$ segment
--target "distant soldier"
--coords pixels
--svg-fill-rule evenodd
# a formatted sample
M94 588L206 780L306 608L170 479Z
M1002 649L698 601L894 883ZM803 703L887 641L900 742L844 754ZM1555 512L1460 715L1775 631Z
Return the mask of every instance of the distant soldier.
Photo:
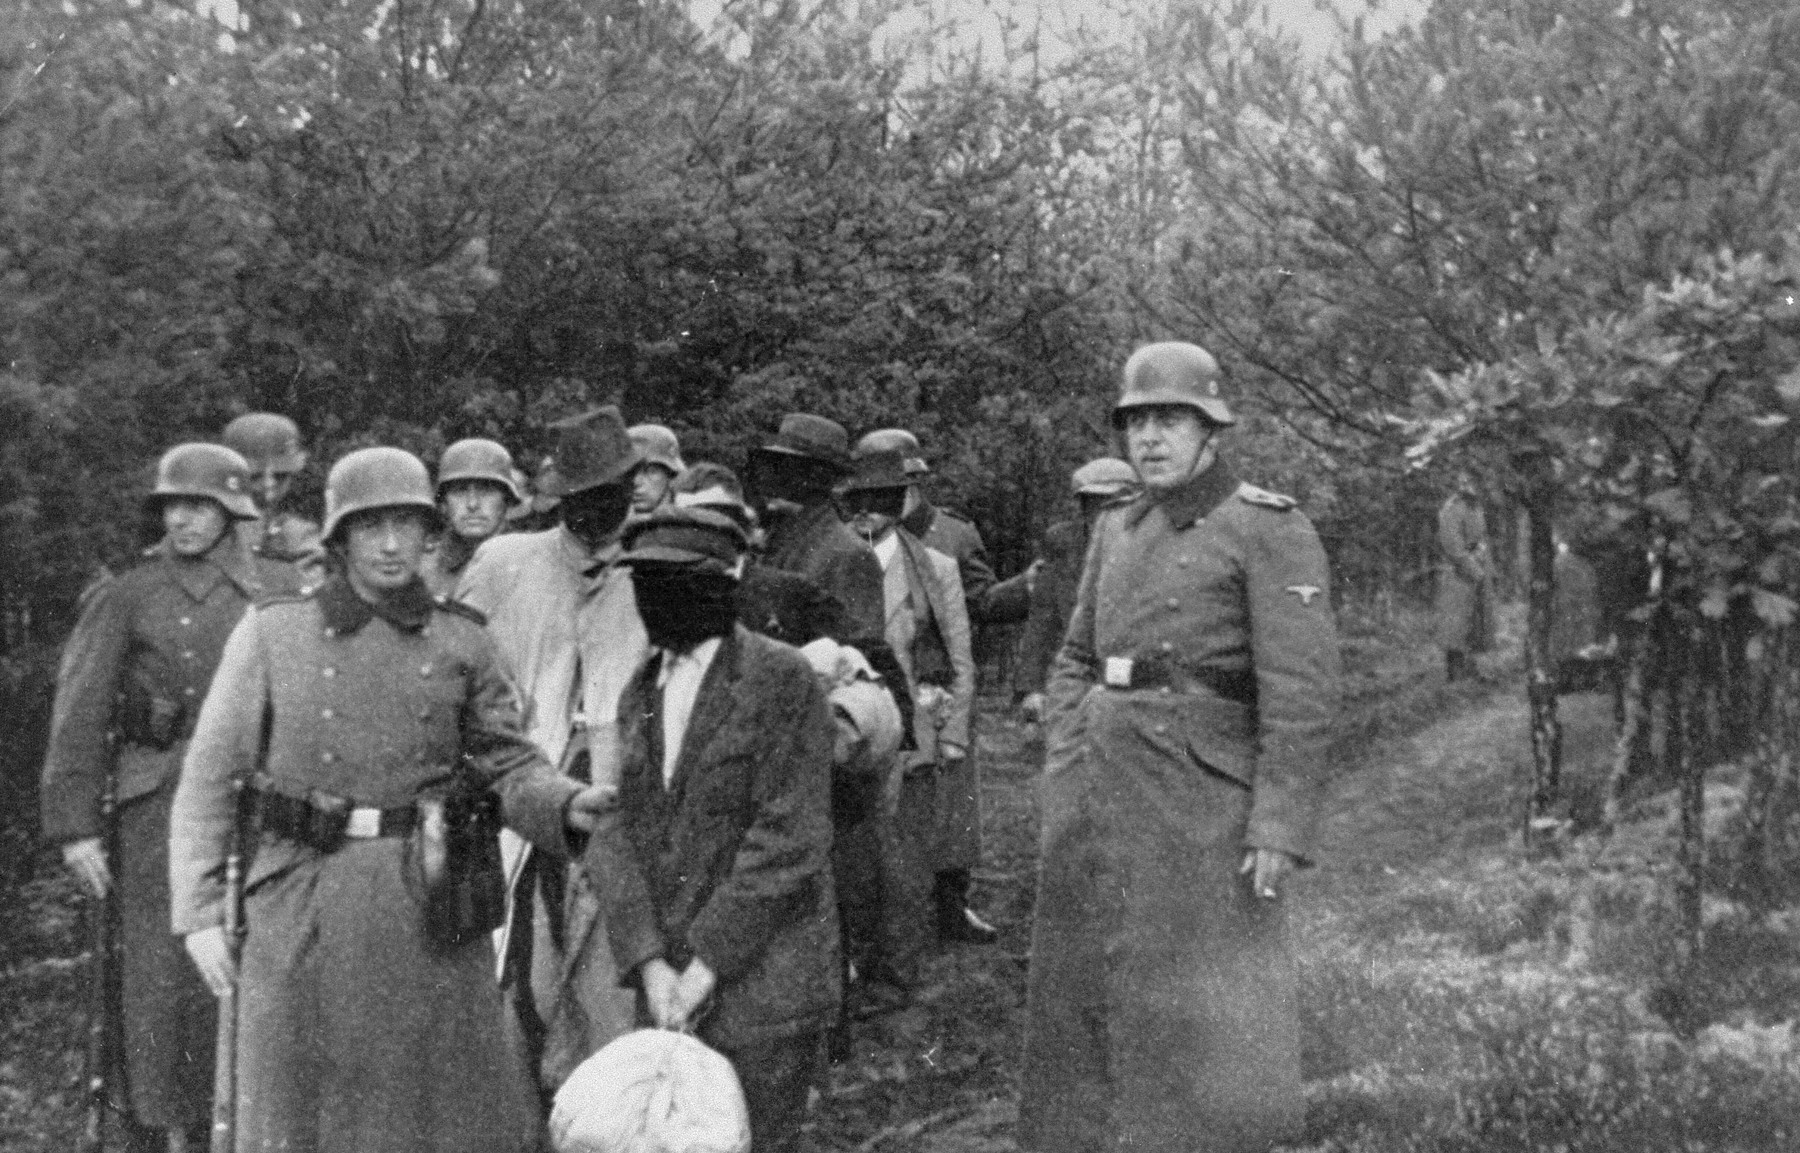
M935 930L944 940L991 942L995 931L965 906L969 877L980 856L979 782L969 757L975 674L966 608L954 559L927 546L899 525L906 494L913 484L899 453L876 449L856 453L856 469L840 495L858 532L870 542L883 569L887 640L912 686L914 749L902 755L902 774L890 791L893 812L885 854L888 937L886 958L903 985L911 985L928 917L913 910L931 908Z
M505 534L486 542L462 573L457 596L488 617L488 630L526 703L526 734L554 765L600 784L617 784L619 698L649 651L629 575L618 563L640 456L616 407L608 405L553 423L554 451L546 493L555 499L558 525L538 532ZM505 840L511 911L503 941L504 980L533 1065L545 1090L554 1090L581 1061L632 1026L631 992L620 987L597 900L584 873L560 856L527 850L521 838Z
M1128 359L1113 416L1146 492L1100 517L1049 689L1040 860L1021 1075L1019 1147L1037 1153L1129 1149L1137 1153L1260 1153L1296 1134L1303 1116L1296 975L1280 900L1287 873L1309 855L1337 708L1339 658L1325 553L1313 528L1292 499L1238 481L1216 442L1233 421L1212 356L1192 344L1169 342L1142 347Z
M1494 636L1493 597L1494 574L1486 522L1474 473L1466 469L1457 471L1454 489L1439 509L1437 540L1445 561L1439 572L1437 596L1438 640L1446 655L1446 678L1452 682L1475 674L1472 655L1490 650Z
M310 596L273 599L245 616L231 635L185 762L175 800L170 855L174 927L210 988L239 987L237 1149L242 1153L529 1153L539 1148L538 1100L505 1038L486 901L471 903L500 880L493 872L490 801L510 828L560 855L571 852L571 836L591 831L608 792L560 778L522 733L519 701L479 613L427 593L418 570L438 515L430 474L417 458L396 448L367 448L345 455L327 477L325 535L334 573ZM233 781L251 785L257 830L245 890L246 941L235 966L223 931L221 874L233 821Z
M676 434L666 426L646 423L633 426L626 431L643 460L634 478L631 516L642 518L671 503L673 481L685 470Z
M436 491L444 526L427 555L421 575L434 595L452 596L459 577L480 544L499 533L506 525L509 510L525 501L509 451L502 445L489 439L474 438L457 441L446 449L439 461Z
M253 550L269 559L294 563L314 582L324 577L324 559L318 524L286 507L297 474L306 466L307 455L300 445L299 429L290 418L274 413L257 412L240 415L225 426L220 440L248 460L253 478L251 493L260 518L250 531Z
M1071 475L1071 489L1082 513L1078 519L1059 522L1047 528L1038 559L1031 568L1030 609L1017 668L1015 688L1024 695L1020 708L1028 719L1041 720L1047 674L1061 643L1075 603L1076 593L1092 527L1105 507L1134 498L1140 487L1135 470L1123 460L1104 456L1081 466Z
M169 1150L203 1142L211 1118L214 1001L169 932L168 818L179 766L228 635L249 606L266 593L292 591L301 580L291 566L253 557L240 529L256 522L249 467L237 452L213 444L183 444L162 456L146 506L159 520L165 535L144 563L93 588L62 656L41 792L43 832L90 891L99 897L116 885L122 932L122 989L128 1101L138 1123L166 1133ZM117 788L115 853L109 860L101 820L102 797L109 774Z

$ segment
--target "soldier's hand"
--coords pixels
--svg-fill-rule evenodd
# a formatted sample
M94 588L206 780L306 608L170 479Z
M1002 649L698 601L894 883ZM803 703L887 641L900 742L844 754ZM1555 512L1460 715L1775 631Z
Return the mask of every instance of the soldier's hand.
M1042 723L1045 704L1044 694L1040 692L1033 692L1026 695L1019 707L1022 717L1032 723Z
M686 1027L715 989L717 984L716 973L701 959L695 956L679 977L674 999L673 1014L677 1022L669 1027L680 1028Z
M236 966L222 926L214 926L188 934L184 939L185 948L209 989L217 996L224 996L236 982Z
M1246 852L1240 873L1251 877L1252 892L1259 898L1273 900L1280 896L1284 877L1297 866L1296 858L1282 851L1258 848Z
M1037 585L1044 567L1044 562L1042 558L1036 558L1030 564L1024 574L1026 588L1028 597L1034 597Z
M939 749L941 759L947 762L959 762L965 760L967 756L967 749L960 745L948 742L940 742Z
M571 829L584 834L593 832L602 813L617 803L618 791L615 786L596 784L586 787L572 797L568 803L565 821Z
M659 957L645 962L639 968L640 980L645 994L646 1004L653 1022L660 1028L679 1029L683 1023L674 1016L680 977L666 960Z
M63 862L78 878L93 896L103 898L110 891L112 880L100 837L93 837L67 843L62 846Z

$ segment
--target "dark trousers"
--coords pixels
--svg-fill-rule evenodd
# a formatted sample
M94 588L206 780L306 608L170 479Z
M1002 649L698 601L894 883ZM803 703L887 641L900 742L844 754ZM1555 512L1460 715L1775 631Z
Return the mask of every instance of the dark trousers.
M790 1153L798 1147L801 1123L804 1119L809 1089L818 1081L823 1067L823 1033L813 1030L799 1035L732 1048L720 1047L720 1052L731 1061L744 1093L748 1109L753 1153Z

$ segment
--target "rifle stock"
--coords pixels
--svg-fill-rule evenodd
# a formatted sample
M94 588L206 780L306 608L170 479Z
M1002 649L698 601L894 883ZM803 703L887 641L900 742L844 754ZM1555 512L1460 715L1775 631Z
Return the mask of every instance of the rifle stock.
M226 944L233 962L233 980L219 999L215 1056L215 1078L210 1146L211 1153L235 1153L235 1137L237 1088L238 984L236 966L241 954L245 930L243 912L245 816L246 786L241 779L233 781L233 814L232 829L224 869L225 904L223 925Z

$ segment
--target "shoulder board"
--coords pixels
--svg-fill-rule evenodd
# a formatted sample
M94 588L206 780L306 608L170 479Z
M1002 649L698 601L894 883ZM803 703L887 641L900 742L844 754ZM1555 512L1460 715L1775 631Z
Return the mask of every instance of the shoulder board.
M1241 483L1237 492L1239 498L1250 504L1282 511L1294 510L1298 503L1293 497L1263 489L1247 483Z
M300 592L288 591L268 593L259 598L256 602L256 609L261 610L284 604L297 604L304 603L312 599L312 589Z
M437 610L460 616L472 621L479 626L485 626L488 618L479 610L458 600L445 596L434 598L434 605Z

